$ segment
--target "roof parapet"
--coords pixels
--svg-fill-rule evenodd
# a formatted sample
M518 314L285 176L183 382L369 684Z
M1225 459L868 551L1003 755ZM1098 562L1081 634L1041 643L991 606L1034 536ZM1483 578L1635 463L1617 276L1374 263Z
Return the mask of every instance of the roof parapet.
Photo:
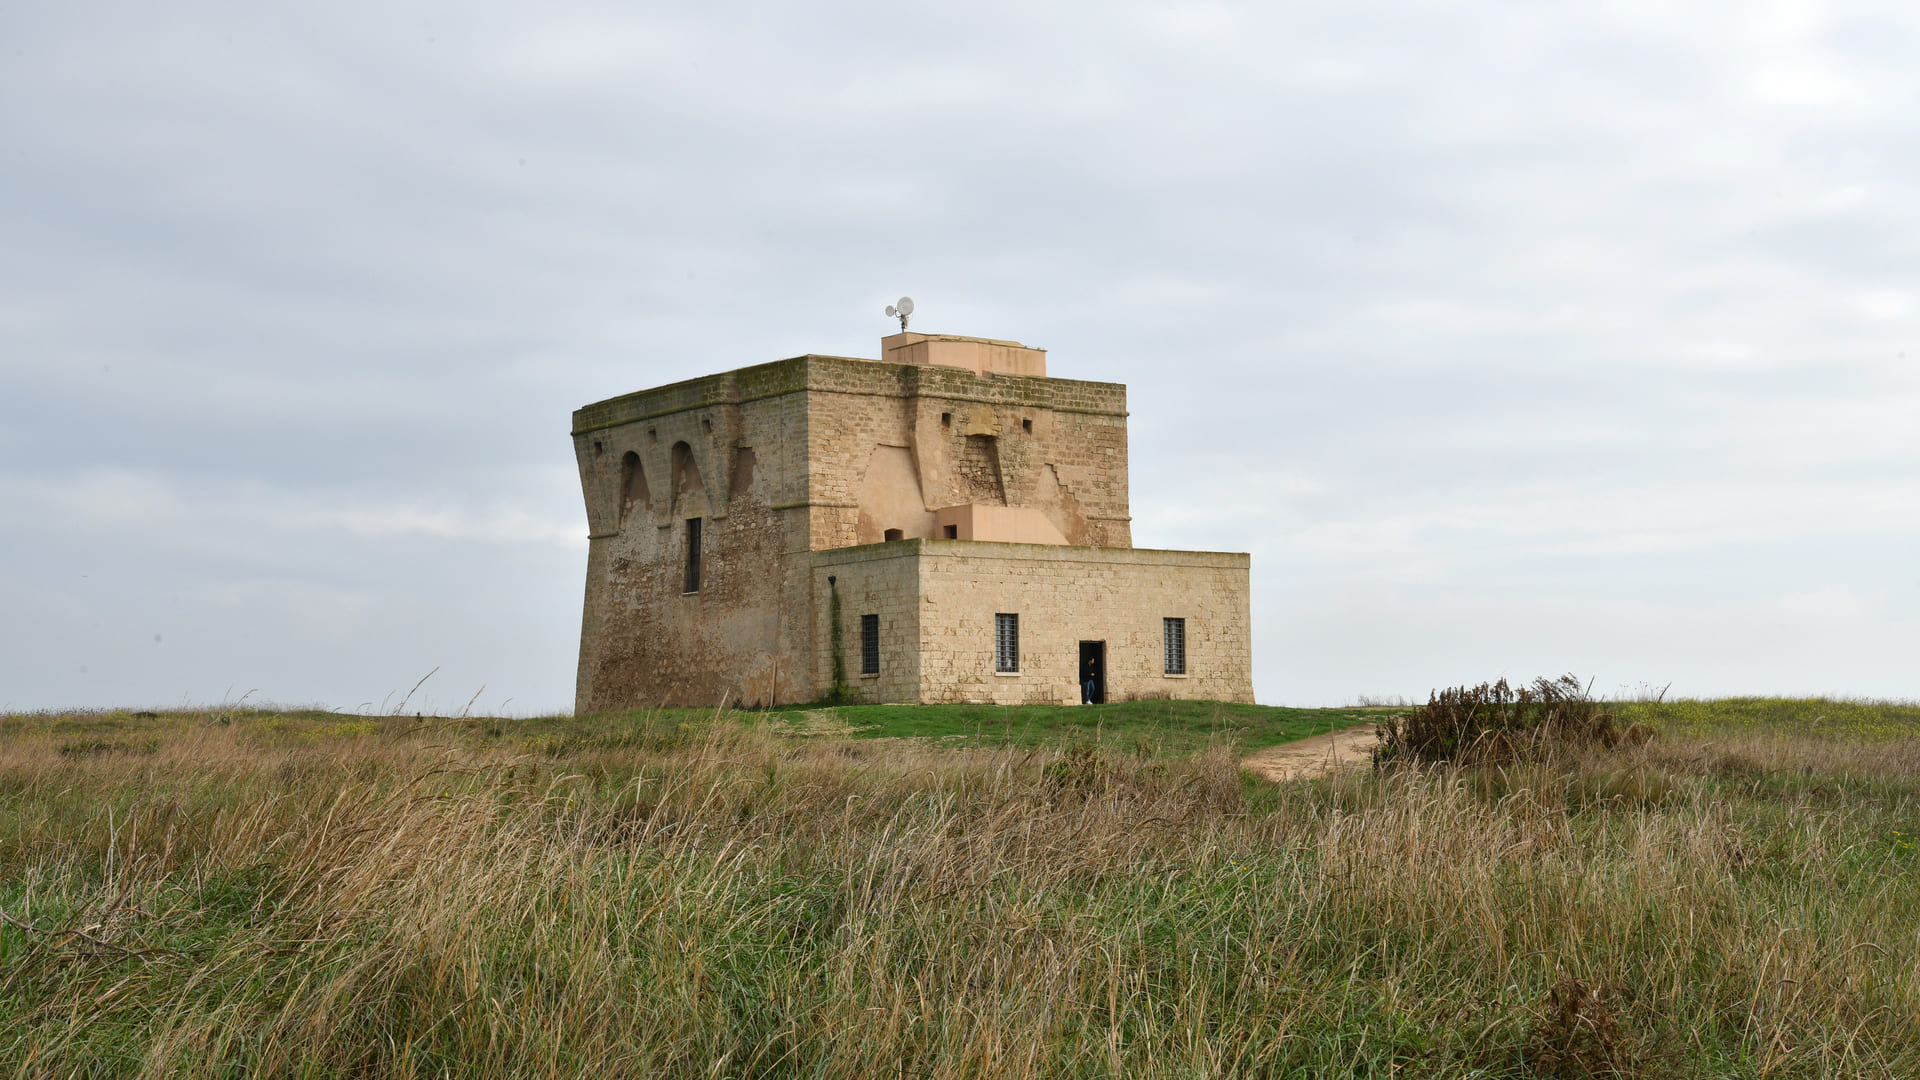
M1012 341L974 337L903 332L882 338L881 361L885 363L953 367L969 370L978 375L1000 374L1046 377L1046 351Z

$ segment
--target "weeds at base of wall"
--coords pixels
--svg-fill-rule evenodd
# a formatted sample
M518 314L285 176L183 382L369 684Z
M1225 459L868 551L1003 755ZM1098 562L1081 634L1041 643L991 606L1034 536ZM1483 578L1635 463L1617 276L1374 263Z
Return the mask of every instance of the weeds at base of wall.
M829 704L847 704L852 697L847 679L845 658L842 602L835 583L830 578L829 627L831 682L829 693L822 703Z

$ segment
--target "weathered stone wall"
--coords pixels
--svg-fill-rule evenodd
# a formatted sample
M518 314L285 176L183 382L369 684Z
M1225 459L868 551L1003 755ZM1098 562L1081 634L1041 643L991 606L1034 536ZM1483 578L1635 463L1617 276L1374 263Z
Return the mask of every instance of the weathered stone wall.
M887 528L901 528L904 538L935 537L932 510L969 503L1038 508L1073 545L1130 547L1125 388L1117 384L1006 375L977 375L966 370L808 357L812 547L824 549L881 541ZM889 452L904 449L912 474L895 477ZM877 465L888 472L884 484L872 483Z
M811 577L813 608L816 614L814 683L824 698L832 689L831 613L834 592L839 595L846 688L852 700L871 703L920 701L920 644L923 638L920 623L917 544L896 542L833 550L814 554ZM878 614L880 626L880 671L876 676L861 673L861 615Z
M989 701L1002 703L1079 701L1079 642L1105 641L1109 701L1154 697L1252 702L1248 555L1235 553L1099 549L939 540L924 543L920 568L923 700ZM995 614L1019 614L1021 670L1017 677L994 673ZM1187 675L1170 677L1163 672L1163 618L1186 619Z
M577 713L653 705L812 700L817 694L812 682L812 615L807 591L806 406L804 360L759 366L602 402L575 413L575 444L591 532L576 698ZM684 591L688 517L703 519L701 584L694 594Z
M850 686L862 701L987 702L1008 704L1079 701L1079 646L1081 641L1105 641L1108 700L1153 697L1252 702L1248 555L1233 553L1081 548L923 539L816 552L813 565L815 609L822 614L816 632L816 686L829 686L829 575L837 579ZM859 614L880 613L882 629L882 677L864 682L857 677ZM995 672L995 616L1001 612L1020 616L1020 673ZM1169 675L1164 672L1163 618L1185 618L1187 674Z
M1078 641L1107 640L1110 699L1138 693L1251 701L1245 555L1130 551L1125 388L1117 385L807 355L604 400L574 413L574 440L591 535L575 710L583 713L640 705L815 701L829 691L828 611L833 591L840 594L848 689L859 700L1077 701ZM1044 514L1073 548L938 540L933 510L962 504L1032 508ZM997 610L1022 614L1024 664L1017 679L993 675L993 615ZM1160 672L1160 617L1187 616L1190 676L1167 680ZM859 615L882 615L883 670L869 679L859 673ZM684 590L688 518L703 520L701 588ZM894 528L910 542L873 545Z

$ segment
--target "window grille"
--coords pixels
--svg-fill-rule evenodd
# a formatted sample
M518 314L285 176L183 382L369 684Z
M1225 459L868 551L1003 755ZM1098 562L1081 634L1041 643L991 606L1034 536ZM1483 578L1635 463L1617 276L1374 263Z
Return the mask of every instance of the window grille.
M880 639L879 616L875 614L866 614L861 616L861 674L866 675L874 675L880 673Z
M701 584L701 560L702 518L687 519L687 545L684 592L690 593L699 592Z
M1164 618L1163 623L1164 649L1164 670L1167 675L1186 675L1185 618Z
M1018 614L996 614L996 672L1019 672L1019 639Z

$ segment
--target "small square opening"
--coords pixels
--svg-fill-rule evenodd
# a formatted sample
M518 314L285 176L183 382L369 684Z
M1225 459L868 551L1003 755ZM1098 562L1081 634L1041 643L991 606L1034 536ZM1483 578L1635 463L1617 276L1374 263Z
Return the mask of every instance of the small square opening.
M958 526L955 524L949 524L944 526L944 537L947 539L958 539Z
M1024 418L1021 422L1023 432L1029 434L1032 432L1032 420L1029 418Z
M900 541L904 539L904 534L902 529L895 528L884 530L883 537L886 542Z

